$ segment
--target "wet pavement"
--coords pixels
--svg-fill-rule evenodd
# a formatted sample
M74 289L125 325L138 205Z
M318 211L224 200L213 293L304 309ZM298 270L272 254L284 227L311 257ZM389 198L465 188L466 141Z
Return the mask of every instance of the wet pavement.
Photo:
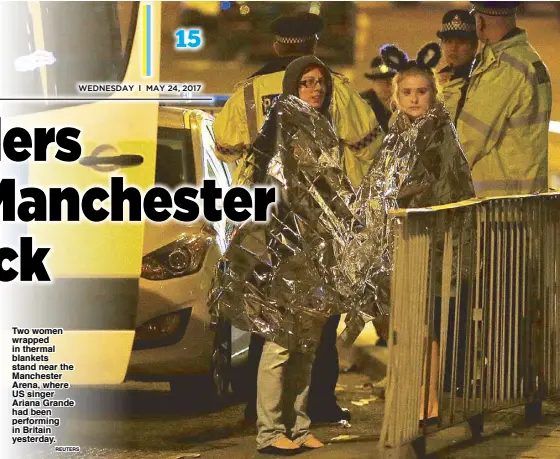
M195 457L206 459L238 459L276 457L259 454L255 449L255 426L242 424L244 403L234 397L221 409L213 408L195 388L189 398L179 398L170 393L168 383L128 382L119 386L72 390L79 406L61 416L65 424L57 433L57 446L80 446L80 453L63 453L66 458L135 459L185 459ZM539 425L525 426L523 407L514 407L492 415L486 420L482 441L469 441L470 433L465 423L441 430L430 429L426 448L433 458L471 459L483 456L488 459L532 458L545 459L560 459L560 401L546 401L543 406L544 420ZM347 358L358 362L358 372L344 373L340 375L337 393L340 405L350 409L352 416L350 426L333 425L312 427L313 433L327 445L322 449L303 453L297 457L336 459L381 458L378 442L383 416L384 402L372 395L372 382L381 377L387 350L369 345L375 335L371 332L359 339L358 345ZM17 457L27 459L61 457L52 446Z
M66 425L58 436L58 445L80 445L81 453L67 453L67 457L80 457L113 459L136 458L154 459L192 457L197 454L204 458L238 458L261 457L255 450L255 426L242 424L243 404L234 400L220 411L212 412L211 407L197 399L196 392L191 400L179 400L169 392L168 383L149 383L129 382L122 385L100 389L81 389L74 392L80 406L66 416ZM369 377L362 374L350 373L341 376L337 390L340 405L351 409L353 418L349 428L338 425L318 426L312 429L316 436L326 442L332 441L333 445L328 445L319 456L340 450L336 442L368 443L368 448L375 446L383 415L383 402L372 397ZM39 457L51 457L54 448L42 449ZM318 452L308 453L316 457ZM343 445L344 450L350 445Z

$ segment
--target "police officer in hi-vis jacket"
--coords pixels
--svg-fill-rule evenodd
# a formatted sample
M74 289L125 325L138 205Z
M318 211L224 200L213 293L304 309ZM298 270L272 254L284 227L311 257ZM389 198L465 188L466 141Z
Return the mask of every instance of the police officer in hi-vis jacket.
M548 129L551 113L552 98L550 77L546 66L534 48L530 45L526 31L516 26L516 9L520 2L498 2L473 2L471 14L475 17L477 38L483 43L479 62L472 71L464 105L457 121L457 131L471 169L476 195L482 197L524 194L548 191Z
M464 104L471 70L478 46L478 39L476 34L474 17L470 15L468 11L455 9L449 11L443 16L441 29L436 34L441 41L442 54L446 65L437 73L438 81L441 87L445 107L450 112L451 120L455 122Z

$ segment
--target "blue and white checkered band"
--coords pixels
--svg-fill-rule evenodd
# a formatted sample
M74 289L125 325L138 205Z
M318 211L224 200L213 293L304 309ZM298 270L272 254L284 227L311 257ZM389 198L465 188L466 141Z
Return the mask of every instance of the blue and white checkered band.
M317 35L314 35L302 37L285 37L277 35L275 40L279 43L290 44L294 44L303 43L317 38Z

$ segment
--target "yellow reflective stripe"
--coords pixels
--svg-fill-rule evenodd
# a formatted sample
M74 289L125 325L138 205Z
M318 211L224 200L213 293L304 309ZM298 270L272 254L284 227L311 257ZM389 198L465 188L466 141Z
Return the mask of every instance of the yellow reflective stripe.
M495 191L499 194L529 193L538 190L546 191L548 187L548 181L547 177L536 177L531 179L517 180L510 180L506 179L496 180L473 181L476 194L477 195L491 191Z
M549 115L548 111L544 111L546 112L542 112L527 116L509 119L508 122L509 126L514 128L526 126L548 122L549 120Z
M254 95L254 91L253 82L252 82L244 87L244 97L246 114L247 124L250 139L250 143L255 141L258 130L257 124L256 107Z
M536 84L536 79L535 74L531 73L528 65L509 54L503 53L501 56L501 60L511 65L515 69L524 75L532 84Z
M467 125L472 128L494 141L498 140L499 136L497 133L493 131L492 127L480 120L463 109L458 119L462 121Z

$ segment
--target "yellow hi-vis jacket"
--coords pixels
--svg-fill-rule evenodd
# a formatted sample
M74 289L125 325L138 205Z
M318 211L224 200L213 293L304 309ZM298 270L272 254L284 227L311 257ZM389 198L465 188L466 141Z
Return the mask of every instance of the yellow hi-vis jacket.
M217 115L213 124L216 146L216 155L221 161L231 162L242 158L248 151L264 121L268 110L277 95L282 94L282 83L285 71L256 76L237 85L231 97ZM354 187L358 187L379 150L380 142L374 142L378 136L384 135L372 109L349 84L349 80L333 72L333 99L330 110L335 130L342 144L343 162L343 169L350 179ZM234 183L238 180L236 172Z
M537 53L528 42L525 30L497 43L485 46L481 54L481 61L473 71L470 80L465 103L457 122L457 131L469 163L477 196L483 197L533 193L547 191L548 132L552 100L550 78L546 67Z

